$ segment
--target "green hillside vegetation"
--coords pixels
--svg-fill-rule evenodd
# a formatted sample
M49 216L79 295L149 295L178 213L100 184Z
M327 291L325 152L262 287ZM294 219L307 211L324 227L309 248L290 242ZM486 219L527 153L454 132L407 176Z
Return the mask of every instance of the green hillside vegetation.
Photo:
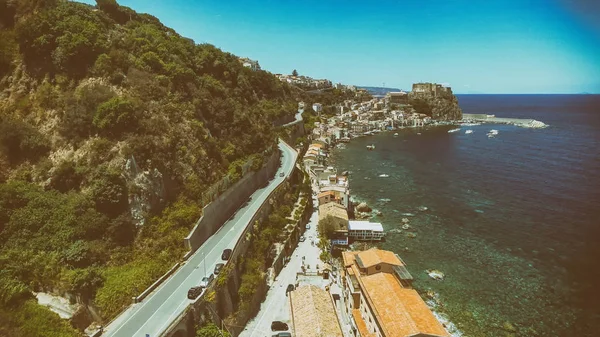
M83 302L95 304L105 320L112 318L138 294L173 265L184 254L183 239L201 214L201 193L227 174L239 180L241 164L250 158L261 160L276 143L275 119L294 113L297 105L293 89L265 71L252 71L243 67L235 56L208 44L196 44L164 26L155 17L120 6L113 0L98 0L97 8L80 3L55 0L0 0L0 306L0 336L77 336L78 332L32 301L32 291L50 291L69 294ZM135 227L127 202L140 189L124 173L125 162L132 154L142 170L158 170L163 176L164 196L153 207L143 227Z

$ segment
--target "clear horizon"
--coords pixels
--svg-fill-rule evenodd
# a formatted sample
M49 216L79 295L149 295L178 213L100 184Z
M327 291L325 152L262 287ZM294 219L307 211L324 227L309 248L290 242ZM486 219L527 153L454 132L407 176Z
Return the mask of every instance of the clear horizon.
M492 0L475 5L467 0L420 2L410 0L401 4L386 0L376 3L337 0L323 1L308 0L300 3L281 1L225 1L204 0L198 4L188 0L157 1L119 0L119 4L156 17L164 24L198 43L209 43L238 56L257 60L263 69L275 73L289 74L295 69L302 75L360 86L389 87L407 90L416 82L433 82L450 85L456 94L600 94L600 19L600 2L589 0ZM89 4L95 4L94 0L83 0Z

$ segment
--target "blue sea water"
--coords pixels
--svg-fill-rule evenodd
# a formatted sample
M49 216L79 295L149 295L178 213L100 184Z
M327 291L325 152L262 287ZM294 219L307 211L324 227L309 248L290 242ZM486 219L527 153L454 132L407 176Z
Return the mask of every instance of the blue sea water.
M332 160L340 171L351 170L350 185L353 196L368 203L384 215L376 218L388 232L387 241L379 246L397 252L406 261L420 291L433 291L439 295L439 309L467 336L600 336L600 95L458 95L459 103L464 112L494 114L498 117L532 118L550 125L543 129L530 129L509 125L484 125L465 127L458 133L448 133L449 126L400 130L397 137L391 132L353 140L346 149L333 151ZM439 269L447 275L444 281L433 281L424 271L428 269ZM489 139L485 134L491 129L499 130L498 136ZM400 229L404 217L409 218L410 230ZM375 144L375 151L366 150L367 144ZM416 233L416 238L407 237L408 232ZM473 129L473 134L464 134L466 129Z

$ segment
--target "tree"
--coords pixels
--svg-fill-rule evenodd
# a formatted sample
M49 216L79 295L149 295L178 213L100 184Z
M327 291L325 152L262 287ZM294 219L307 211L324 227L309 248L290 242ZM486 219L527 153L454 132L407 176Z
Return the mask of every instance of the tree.
M111 217L116 217L125 211L128 205L127 190L124 180L119 173L106 171L102 168L93 180L93 184L91 187L91 193L92 197L95 201L97 210Z
M330 238L333 235L337 228L337 222L336 218L331 215L329 215L323 219L319 221L319 233L322 237L326 238Z
M133 131L137 125L136 116L136 107L132 101L125 97L115 97L99 105L93 119L93 124L100 130L109 135L117 136L127 131Z
M198 328L196 331L196 337L213 337L217 336L226 337L231 337L231 336L228 331L219 329L214 323L210 323Z
M295 68L292 72L292 76L298 76L298 73L296 69Z

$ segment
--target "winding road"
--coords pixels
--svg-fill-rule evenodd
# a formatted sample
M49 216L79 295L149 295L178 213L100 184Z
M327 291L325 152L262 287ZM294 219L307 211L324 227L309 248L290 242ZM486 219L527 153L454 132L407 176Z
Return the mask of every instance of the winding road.
M221 255L224 249L228 248L233 249L256 212L272 191L283 182L292 172L298 155L296 151L280 139L279 145L282 155L281 165L274 178L266 187L256 190L247 205L241 208L185 262L166 280L152 293L141 302L132 305L108 325L104 329L102 336L117 337L157 337L164 333L173 320L179 316L192 301L187 298L187 293L190 288L197 285L204 276L213 272L215 265L222 262ZM280 172L284 172L284 177L280 177Z

